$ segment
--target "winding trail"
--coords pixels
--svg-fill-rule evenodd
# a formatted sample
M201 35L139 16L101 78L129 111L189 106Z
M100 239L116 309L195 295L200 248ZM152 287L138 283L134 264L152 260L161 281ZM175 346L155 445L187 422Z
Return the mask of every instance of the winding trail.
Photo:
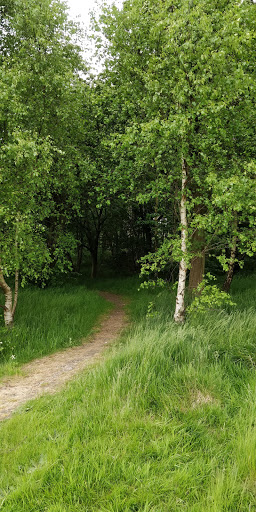
M13 412L29 400L33 399L45 393L54 393L76 374L95 361L102 353L105 347L117 339L120 333L127 324L127 318L124 310L125 302L124 297L106 292L100 292L101 296L114 304L114 309L110 312L108 316L104 316L100 323L99 329L80 346L69 348L33 361L22 366L22 376L8 377L2 380L0 384L0 421L9 418Z

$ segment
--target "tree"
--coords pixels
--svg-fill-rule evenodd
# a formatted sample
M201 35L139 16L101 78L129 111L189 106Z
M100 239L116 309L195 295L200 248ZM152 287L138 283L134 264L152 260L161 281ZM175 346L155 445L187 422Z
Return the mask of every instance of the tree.
M0 109L0 134L1 204L0 285L5 295L4 316L6 326L12 325L17 302L19 273L24 281L27 277L36 279L48 276L51 263L54 257L47 245L47 237L45 220L58 212L58 205L55 200L56 191L65 188L72 179L72 167L70 158L73 154L66 127L76 115L74 91L79 89L79 81L78 70L84 68L79 53L79 49L72 41L75 29L74 25L68 23L64 4L58 1L42 0L39 4L34 0L4 2L1 11L1 25L3 29L0 85L2 101ZM14 301L12 303L12 290L6 279L15 273ZM64 168L66 172L65 180L62 179Z
M179 260L178 291L174 318L176 322L183 322L185 317L185 288L187 271L196 252L192 242L195 232L203 233L206 247L220 236L225 237L230 227L230 210L226 211L213 202L214 190L213 176L223 184L229 182L234 177L240 179L248 162L255 154L255 123L253 130L247 114L254 104L255 84L255 70L253 54L255 39L255 6L250 2L211 0L176 0L171 3L133 0L125 3L122 10L113 9L101 18L104 32L109 42L109 55L106 66L109 79L118 89L123 101L123 112L128 111L126 129L122 137L117 137L117 146L122 144L123 153L120 169L130 169L130 179L137 182L142 175L146 176L148 197L155 195L155 182L165 182L164 196L173 194L173 201L179 204L180 218L179 228L180 240L178 244L177 233L173 234L171 245L172 257ZM222 191L223 196L230 193L225 186ZM238 134L242 123L243 135ZM243 196L244 206L247 199ZM155 177L152 181L153 169Z

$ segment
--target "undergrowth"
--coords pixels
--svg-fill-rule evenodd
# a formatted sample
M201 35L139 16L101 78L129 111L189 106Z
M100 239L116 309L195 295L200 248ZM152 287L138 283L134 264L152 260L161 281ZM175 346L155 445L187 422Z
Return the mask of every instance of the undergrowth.
M183 327L174 325L168 313L172 308L167 294L141 295L144 304L130 306L135 322L123 337L121 346L114 346L107 361L80 375L60 393L33 401L1 426L0 437L1 505L4 512L185 512L246 512L256 510L256 373L256 328L255 295L256 281L251 278L245 287L245 280L239 278L234 285L233 293L237 308L232 311L213 311L189 319ZM153 301L156 315L144 315Z

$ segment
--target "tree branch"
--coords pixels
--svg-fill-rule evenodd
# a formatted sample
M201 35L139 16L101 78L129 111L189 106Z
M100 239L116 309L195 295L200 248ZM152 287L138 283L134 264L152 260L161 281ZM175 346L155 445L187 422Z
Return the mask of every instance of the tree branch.
M15 285L14 296L14 300L12 310L13 317L14 316L17 304L18 296L19 278L19 271L17 268L15 271Z

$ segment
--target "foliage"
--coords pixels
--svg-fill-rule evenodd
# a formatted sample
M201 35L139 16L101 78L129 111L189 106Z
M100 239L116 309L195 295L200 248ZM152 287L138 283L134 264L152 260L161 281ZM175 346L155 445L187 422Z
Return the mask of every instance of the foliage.
M158 313L159 315L158 311L156 311L155 307L155 303L152 301L150 301L148 305L146 318L153 318L157 317Z
M5 2L1 9L1 22L4 27L5 38L3 43L5 50L1 60L1 73L0 86L3 99L0 109L1 152L0 157L1 203L0 219L1 239L1 267L6 277L18 269L24 279L43 280L47 278L56 259L56 247L50 247L46 220L54 216L58 218L60 214L59 198L72 180L71 147L69 141L75 122L77 127L76 105L79 100L79 78L78 71L84 68L79 52L79 48L72 42L76 29L73 23L68 23L64 5L58 1L43 0L39 5L33 0L20 1L16 0L10 3ZM72 119L69 135L66 129L68 119ZM64 263L59 260L62 268Z
M199 285L196 291L195 297L190 305L187 309L188 314L193 314L202 313L208 310L224 309L227 306L234 306L236 305L233 301L228 293L221 291L217 285L213 285L209 284L209 280L215 279L213 275L207 274L206 276Z
M81 270L83 249L91 253L93 265L92 274L96 275L99 252L107 254L113 269L137 270L140 259L142 277L162 284L176 279L178 263L183 260L189 270L195 252L194 233L202 232L202 242L197 252L216 256L226 271L231 261L230 254L234 241L240 252L233 260L241 262L241 253L250 256L255 253L255 163L256 159L255 72L255 5L251 2L206 0L162 2L137 0L125 1L121 9L104 6L98 23L96 36L100 52L105 52L105 68L97 77L89 75L77 43L81 33L76 25L68 20L65 3L58 1L13 0L2 4L0 21L2 32L1 46L0 165L1 202L0 215L0 245L1 267L7 280L19 270L23 284L28 280L45 284L54 271ZM186 162L187 176L184 191L188 224L186 250L181 249L180 237L183 227L180 219L181 183L181 162Z
M204 250L221 252L221 261L234 236L232 222L234 211L238 211L240 226L241 251L252 249L255 237L255 214L254 210L255 182L253 172L256 152L255 129L255 70L253 52L255 41L255 6L249 2L231 2L221 3L202 0L181 2L177 0L170 6L163 2L157 4L152 1L133 0L125 3L120 11L115 8L105 10L100 20L101 27L108 41L105 78L112 85L114 102L118 96L122 115L127 124L113 136L112 147L119 161L119 174L126 177L128 186L136 195L136 200L142 204L149 204L158 211L155 216L166 219L167 230L156 245L155 252L143 260L142 273L160 272L170 264L170 251L166 250L166 235L176 241L181 228L178 211L181 194L181 159L185 160L189 169L185 192L188 222L188 245L186 249L185 260L189 263L194 256L192 240L194 231L201 230L204 234ZM181 260L181 250L177 246L177 255Z

